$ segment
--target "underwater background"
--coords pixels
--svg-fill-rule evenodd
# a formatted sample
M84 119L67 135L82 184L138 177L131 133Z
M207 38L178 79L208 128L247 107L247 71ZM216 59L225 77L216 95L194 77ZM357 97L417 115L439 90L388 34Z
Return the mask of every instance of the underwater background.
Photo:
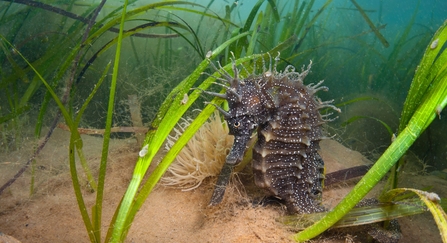
M223 1L190 1L198 5L170 6L140 13L127 21L125 29L135 32L124 39L115 110L113 121L116 126L130 125L130 115L126 103L128 94L136 94L141 102L143 122L147 124L152 120L162 101L174 86L190 73L204 57L207 52L243 30L257 30L258 40L252 47L252 53L264 53L292 36L297 36L294 45L281 53L281 58L298 68L313 60L312 83L323 79L331 92L321 94L322 99L334 99L336 104L353 101L344 107L341 116L331 126L339 130L340 139L345 145L362 152L374 159L389 145L391 135L378 120L383 121L392 131L396 132L401 109L418 63L430 38L447 17L447 2L441 0L421 1L357 1L361 11L350 0L326 1L275 1L277 16L273 14L269 2L243 1ZM38 3L23 1L1 1L0 33L15 49L3 44L1 53L0 113L2 150L17 149L24 137L33 136L25 129L17 128L35 126L36 119L46 125L55 109L54 104L48 101L46 89L36 77L34 73L15 52L20 51L51 84L59 96L64 94L67 79L75 79L70 95L70 106L75 112L94 87L105 65L113 59L113 40L116 36L116 30L100 32L89 38L80 58L78 67L73 74L69 73L68 62L73 59L72 51L79 43L89 14L99 3L95 1L42 2ZM447 166L447 149L443 134L445 130L442 120L435 122L413 148L420 159L431 165L433 169L442 170ZM82 117L81 126L86 127L103 128L105 119L96 119L106 115L107 86L103 84ZM94 28L118 14L121 2L107 1L97 17L98 24ZM130 1L129 11L135 10L151 2ZM245 55L247 46L242 43L238 46L236 57ZM224 64L228 62L228 51L218 59ZM105 82L111 82L107 76ZM353 117L369 117L359 119Z
M330 91L317 93L322 100L332 100L343 111L325 128L330 136L345 146L361 153L372 161L377 160L398 134L403 107L416 71L427 47L437 44L429 42L437 30L447 20L447 0L375 0L322 0L292 1L279 0L239 1L222 0L200 1L128 1L122 42L118 37L123 8L123 1L94 1L54 1L2 0L0 7L0 158L23 148L28 141L41 141L46 132L61 121L54 117L71 116L79 128L104 129L108 123L110 91L115 89L111 127L145 127L150 129L165 99L177 97L168 95L199 66L209 53L233 37L247 33L225 48L213 61L219 61L222 66L229 64L233 55L237 59L255 54L269 53L274 57L280 52L281 61L277 70L282 70L289 64L299 70L312 61L312 71L306 79L307 84L323 81ZM409 153L423 165L424 173L432 173L447 180L447 125L441 108L437 117L412 146ZM141 125L136 125L129 107L130 97L136 97L141 113ZM194 116L210 98L203 96L193 103L185 116ZM114 68L108 65L115 63L117 42L121 47L120 64L117 72L116 87L112 89ZM125 139L134 135L127 132L111 133L112 138ZM68 113L61 115L55 96L59 98ZM209 75L198 75L193 87L197 87ZM214 73L213 69L208 67L204 73ZM210 87L215 92L220 87Z

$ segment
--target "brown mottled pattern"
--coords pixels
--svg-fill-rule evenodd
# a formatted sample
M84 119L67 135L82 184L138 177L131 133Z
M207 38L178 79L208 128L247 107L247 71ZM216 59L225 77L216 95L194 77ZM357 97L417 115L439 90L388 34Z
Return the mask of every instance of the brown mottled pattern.
M233 165L240 163L247 146L248 139L256 129L258 139L253 151L253 169L255 182L257 186L284 200L288 209L289 213L306 213L319 212L325 210L321 205L322 186L324 177L324 163L317 151L319 147L319 141L323 138L321 126L324 122L319 112L320 108L327 107L335 108L328 102L322 102L313 95L318 91L327 88L323 86L319 87L321 82L316 85L304 85L303 80L310 71L311 64L300 73L294 71L294 67L288 66L284 72L277 72L276 68L267 70L261 75L254 74L247 78L241 80L237 67L233 63L234 78L222 69L218 70L223 77L219 79L225 83L230 84L225 95L204 91L206 93L225 98L229 104L229 111L217 107L224 116L229 126L230 132L235 138L232 149L227 157L226 164Z
M321 126L323 122L318 110L320 106L314 96L314 90L310 87L305 86L302 82L303 76L295 75L295 79L291 79L288 75L273 75L265 78L262 93L269 97L269 108L271 116L258 128L258 140L253 151L253 168L255 183L258 187L263 188L272 194L284 200L290 213L306 213L319 212L325 210L320 205L322 190L322 183L324 176L324 163L317 151L319 142L322 137Z

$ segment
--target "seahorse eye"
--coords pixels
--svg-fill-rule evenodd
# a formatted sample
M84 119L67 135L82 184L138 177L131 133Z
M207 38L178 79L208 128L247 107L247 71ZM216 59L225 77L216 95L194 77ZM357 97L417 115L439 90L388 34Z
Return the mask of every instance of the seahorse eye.
M237 121L232 125L236 128L240 127L241 123L238 121Z

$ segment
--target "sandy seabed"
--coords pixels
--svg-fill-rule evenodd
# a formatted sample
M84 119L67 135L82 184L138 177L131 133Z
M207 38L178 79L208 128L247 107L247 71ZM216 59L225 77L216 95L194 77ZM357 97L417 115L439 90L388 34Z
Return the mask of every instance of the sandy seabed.
M195 190L184 192L179 189L157 186L136 216L127 238L127 242L292 242L291 237L296 231L276 221L285 214L285 208L279 205L258 206L253 203L261 194L254 188L250 175L242 172L228 189L224 200L219 206L211 208L207 206L211 196L215 179L208 180ZM36 190L33 196L29 196L31 176L30 169L0 196L0 233L0 242L7 242L6 234L24 242L90 242L77 205L69 172L68 157L68 132L57 129L48 144L36 160ZM115 210L130 181L139 150L134 139L114 139L111 143L106 179L103 218L103 238ZM429 212L423 214L399 219L403 236L400 242L442 242L437 227ZM332 140L321 141L321 155L325 162L327 172L369 163L360 153L351 150ZM31 142L28 148L25 143L21 150L7 154L0 154L0 184L2 185L18 171L31 154L33 146ZM415 173L404 171L401 186L421 189L429 187L443 198L446 194L447 182L436 177L419 175ZM101 156L102 138L83 135L84 151L89 164L93 171L97 171ZM349 191L356 181L352 181L326 188L324 192L323 204L328 208L335 206ZM359 242L355 233L325 234L312 242ZM85 201L90 209L95 199L95 194L88 191L86 179L82 177ZM373 197L380 189L380 185L368 195ZM81 176L84 173L78 168Z

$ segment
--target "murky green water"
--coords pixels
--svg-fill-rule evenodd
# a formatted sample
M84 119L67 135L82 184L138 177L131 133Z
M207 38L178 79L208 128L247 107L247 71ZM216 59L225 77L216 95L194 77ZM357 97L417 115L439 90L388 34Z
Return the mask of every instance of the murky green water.
M149 1L133 1L126 20L113 120L114 126L132 126L128 105L128 95L137 95L140 102L143 122L148 125L169 92L195 68L208 52L237 34L249 31L249 35L231 46L218 57L222 64L228 63L231 50L238 57L251 53L264 53L289 39L294 42L281 52L280 70L289 64L299 68L312 60L314 65L307 82L316 82L323 79L331 91L319 94L323 100L334 99L336 104L358 99L343 106L341 117L331 124L338 139L346 145L376 158L390 144L391 136L379 119L396 133L402 107L416 68L435 31L447 18L447 2L439 0L425 1L353 1L349 0L331 1L225 1L189 1L194 4L160 4L149 7ZM98 83L108 63L113 62L122 3L109 1L98 14L90 31L86 33L86 29L95 9L98 5L97 1L35 2L23 1L17 2L2 1L0 5L1 62L0 101L0 138L3 151L17 150L25 138L35 136L34 127L48 126L58 110L48 91L31 67L35 68L74 116ZM445 131L446 126L442 119L437 119L418 141L413 150L419 158L440 171L447 166ZM105 77L104 82L93 97L80 121L80 127L104 128L112 68ZM195 104L193 108L201 108L205 97ZM369 117L352 121L355 116ZM118 137L129 136L118 133Z

